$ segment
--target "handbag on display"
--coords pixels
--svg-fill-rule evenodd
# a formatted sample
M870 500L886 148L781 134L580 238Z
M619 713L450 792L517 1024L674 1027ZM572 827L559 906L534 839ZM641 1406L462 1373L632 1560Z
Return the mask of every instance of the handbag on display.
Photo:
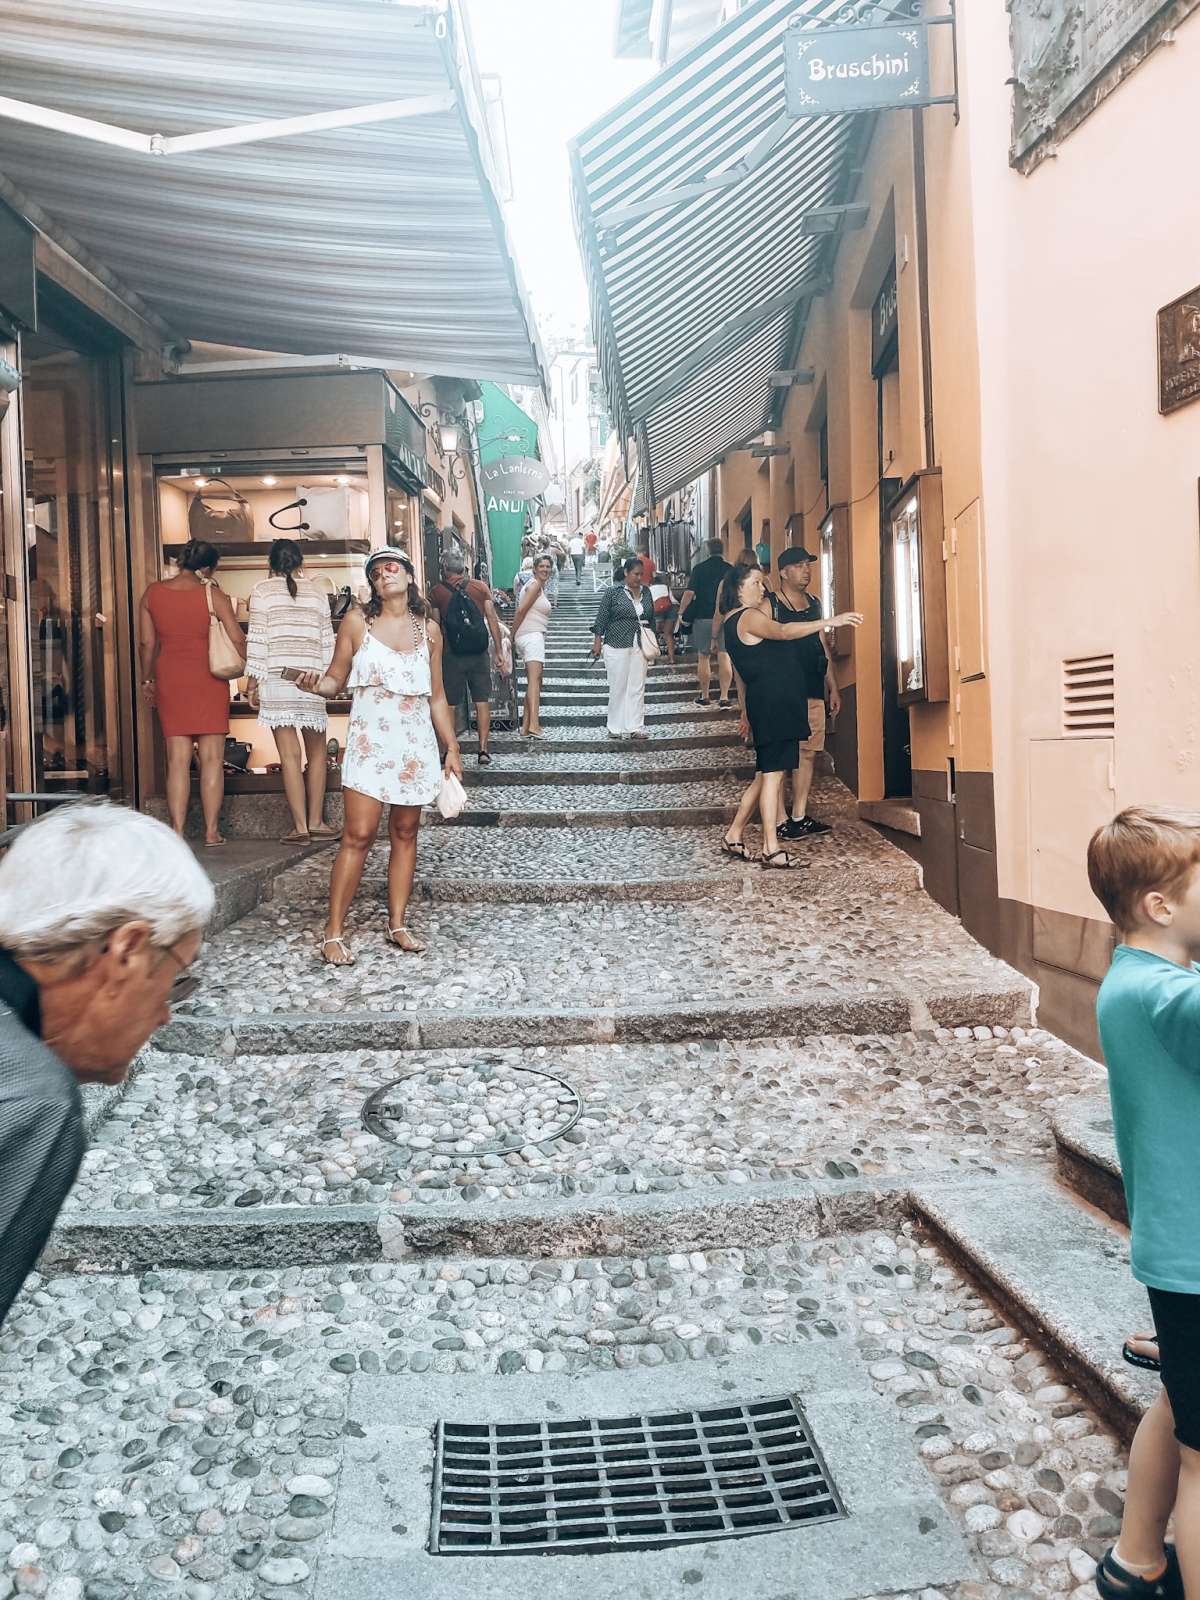
M247 498L222 479L209 479L205 489L196 491L188 507L188 524L190 536L194 539L216 542L252 541L254 537L254 519L253 510Z
M352 605L354 597L350 585L345 585L339 589L328 576L323 574L322 579L328 587L328 593L327 597L330 609L331 621L336 622L342 620Z
M223 623L216 613L213 605L211 583L204 585L209 616L208 657L209 671L213 677L229 682L244 675L245 663L227 632Z
M240 741L228 735L225 742L223 759L226 770L234 772L245 773L248 768L252 748L249 742Z

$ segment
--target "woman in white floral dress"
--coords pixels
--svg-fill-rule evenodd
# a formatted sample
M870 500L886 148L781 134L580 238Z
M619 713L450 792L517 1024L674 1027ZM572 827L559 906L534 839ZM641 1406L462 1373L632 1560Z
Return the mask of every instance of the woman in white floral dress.
M384 547L371 553L364 568L373 595L364 612L350 613L340 626L332 663L326 674L311 673L299 680L302 688L330 699L350 687L353 705L342 772L344 820L341 844L331 874L329 913L321 949L326 963L349 966L354 959L344 938L345 919L359 884L384 806L390 806L387 943L405 952L420 953L426 947L404 925L414 877L421 809L436 799L443 769L437 745L445 746L444 772L461 778L462 768L452 717L441 682L441 632L416 586L414 569L404 552Z

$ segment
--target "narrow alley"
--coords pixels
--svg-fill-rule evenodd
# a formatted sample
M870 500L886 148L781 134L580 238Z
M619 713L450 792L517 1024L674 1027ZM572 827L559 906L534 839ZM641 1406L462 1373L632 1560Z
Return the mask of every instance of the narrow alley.
M730 862L716 848L747 760L732 716L691 711L691 664L651 669L647 746L615 748L602 735L600 679L582 663L597 596L566 588L549 631L544 741L499 738L490 772L468 760L469 820L423 830L418 870L423 957L384 947L382 860L372 860L352 934L358 964L337 971L316 960L328 850L282 873L268 898L209 942L197 995L162 1033L100 1128L43 1266L0 1337L2 1486L14 1513L0 1545L22 1593L114 1600L181 1590L193 1600L473 1593L478 1553L505 1552L486 1572L489 1595L649 1595L688 1586L712 1596L791 1592L934 1594L964 1600L1063 1593L1086 1582L1113 1533L1123 1485L1122 1431L1145 1389L1113 1368L1134 1295L1101 1217L1052 1185L1056 1140L1072 1140L1080 1184L1104 1177L1100 1070L1033 1024L1028 983L982 950L920 890L915 864L857 819L844 789L822 777L815 810L835 823L790 875ZM814 1520L784 1474L767 1496L732 1500L733 1529L793 1528L786 1537L728 1541L648 1467L622 1502L596 1434L583 1457L603 1489L553 1489L546 1460L518 1480L543 1492L485 1512L433 1452L449 1424L532 1424L545 1445L571 1418L668 1417L772 1401L796 1393L834 1487L857 1510ZM567 1567L523 1552L551 1529L569 1547L573 1514L584 1556ZM1110 1258L1110 1277L1082 1297L1065 1265L1079 1252Z

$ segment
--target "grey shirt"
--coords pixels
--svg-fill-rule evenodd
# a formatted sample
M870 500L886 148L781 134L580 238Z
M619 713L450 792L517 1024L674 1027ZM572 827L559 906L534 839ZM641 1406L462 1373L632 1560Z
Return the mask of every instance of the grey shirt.
M85 1146L81 1095L72 1072L40 1039L40 1009L36 984L4 951L0 949L0 1319L2 1323L40 1253L78 1173Z

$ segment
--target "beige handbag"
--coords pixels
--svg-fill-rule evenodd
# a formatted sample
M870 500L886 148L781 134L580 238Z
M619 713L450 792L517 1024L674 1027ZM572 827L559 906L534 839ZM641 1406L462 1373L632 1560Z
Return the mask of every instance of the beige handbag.
M218 679L229 681L240 677L244 673L245 663L227 632L222 621L215 611L212 596L211 583L204 584L209 615L208 662L211 675Z

